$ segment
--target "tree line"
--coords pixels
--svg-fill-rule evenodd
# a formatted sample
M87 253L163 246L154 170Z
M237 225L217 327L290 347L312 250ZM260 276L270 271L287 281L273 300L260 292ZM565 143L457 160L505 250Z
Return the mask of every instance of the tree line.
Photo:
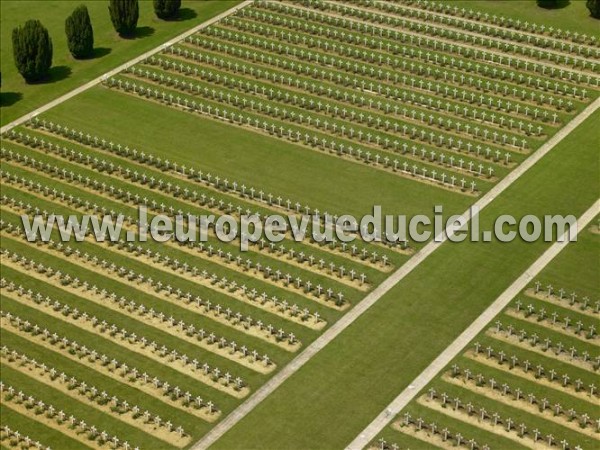
M48 31L39 20L28 20L25 24L14 28L12 34L13 54L16 67L27 83L33 83L46 79L52 65L53 51L52 40ZM70 53L76 59L84 59L93 56L94 48L94 36L92 24L87 7L83 4L76 8L65 21L65 31ZM121 37L129 37L134 36L139 16L139 7L138 0L110 0L108 8L113 27ZM153 0L154 11L157 17L163 20L170 20L177 17L181 4L181 0Z

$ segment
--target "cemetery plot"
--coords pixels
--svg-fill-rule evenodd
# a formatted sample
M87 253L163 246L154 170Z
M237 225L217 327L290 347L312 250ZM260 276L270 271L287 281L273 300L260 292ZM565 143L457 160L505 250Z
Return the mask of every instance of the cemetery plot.
M39 441L37 441L30 437L30 434L21 433L18 429L14 429L7 425L5 425L0 428L0 441L10 447L19 447L28 449L30 448L34 448L42 450L44 449L49 450L52 448L45 445Z
M261 180L253 173L262 164L252 139L274 141L282 154L289 148L332 170L326 175L336 180L360 172L355 189L374 179L373 194L406 195L413 210L439 198L453 210L468 204L494 186L599 96L598 42L592 37L571 35L464 13L436 4L416 2L345 1L255 2L246 8L114 76L90 92L136 107L142 118L150 111L165 119L165 128L189 121L241 133L248 141L249 175L241 182L240 172L154 144L158 130L141 127L130 137L112 116L84 122L54 109L2 135L0 179L1 349L2 445L44 449L45 436L67 448L188 448L381 283L420 248L409 240L373 242L319 242L310 235L300 243L288 238L277 244L261 240L240 251L240 240L222 244L211 231L208 242L140 242L137 233L137 207L147 206L150 220L157 215L288 215L315 214L335 220L345 212L326 183L308 180L319 188L310 194L305 179L300 189L289 189L287 180ZM529 446L586 445L598 438L593 405L599 398L593 381L598 369L597 291L566 280L575 293L550 286L558 282L544 279L543 285L532 285L499 319L392 427L378 446L394 448L392 437L415 446ZM124 215L124 228L137 238L135 242L61 242L55 231L49 243L26 241L19 216L48 215ZM78 98L67 104L77 111ZM557 424L561 434L547 431ZM195 127L187 138L197 139Z
M194 434L206 429L256 388L307 343L363 297L413 250L406 244L359 242L353 245L285 241L276 246L262 241L251 246L249 252L240 253L238 241L228 244L212 241L190 245L177 243L75 242L63 246L56 232L49 243L27 243L19 216L42 214L124 214L127 230L135 230L135 207L146 204L153 215L193 212L240 214L244 213L304 212L313 210L235 182L132 150L125 146L88 137L62 126L38 121L8 133L1 148L2 197L0 201L3 275L0 287L2 297L3 373L11 374L10 391L20 392L19 380L36 379L63 402L73 401L119 422L126 436L140 436L140 445L184 447L192 443ZM38 421L74 439L125 447L124 439L103 434L98 425L77 427L56 416L57 404L40 400L53 408L47 415L43 407L36 410ZM16 405L6 400L7 408L19 413L31 407L18 399ZM51 363L57 356L65 359L65 371L53 367ZM86 370L86 378L73 376L73 366ZM30 356L42 350L53 356L49 359ZM99 377L109 386L104 390L95 387ZM115 390L126 393L123 397L110 394ZM198 426L194 419L201 419L207 426Z
M379 14L377 8L393 8L376 2L369 8L342 2L314 2L315 8L276 2L259 2L185 40L106 81L107 86L142 98L286 140L351 161L473 196L485 191L554 134L598 94L598 49L594 46L581 47L580 56L562 57L567 50L551 50L523 54L516 52L510 38L495 38L491 29L463 33L426 24L434 16L425 12L415 21L391 13Z
M312 208L209 173L98 138L41 119L11 131L2 140L0 177L2 181L1 222L3 277L1 281L3 349L2 372L10 375L10 391L20 392L20 380L35 379L62 402L73 401L119 422L125 436L138 436L140 445L184 447L240 401L353 304L357 302L413 251L409 244L367 243L323 245L313 241L298 243L287 240L276 246L263 241L252 245L249 252L239 252L239 242L184 245L177 243L104 243L89 241L63 245L55 233L51 242L31 244L25 241L19 214L124 214L127 230L135 230L135 207L146 204L152 217L157 214L198 213L311 213ZM41 401L52 408L48 415L41 406L36 413L39 422L78 441L86 440L118 447L131 446L119 436L109 436L96 425L75 427L60 417L52 421L58 408L54 402ZM55 357L64 358L64 371L51 366ZM7 408L20 414L21 400L15 405L7 401ZM100 377L108 387L102 390L95 387ZM85 369L86 378L70 374ZM39 358L40 350L47 352L52 358ZM202 429L194 420L200 419L207 425ZM115 390L126 395L111 395Z
M597 284L597 267L593 265L600 243L592 228L581 232L578 242L572 244L544 270L537 281L518 295L498 318L468 346L463 354L459 357L408 406L372 446L384 449L400 447L415 439L439 448L462 447L474 449L511 447L576 449L597 447L600 437L598 374L600 358L597 328L600 311ZM575 262L586 267L577 274Z

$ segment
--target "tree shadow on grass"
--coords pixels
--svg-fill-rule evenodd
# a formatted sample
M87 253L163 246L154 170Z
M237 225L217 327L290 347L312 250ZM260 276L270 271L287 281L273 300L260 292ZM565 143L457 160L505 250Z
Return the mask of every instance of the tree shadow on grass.
M70 67L62 65L63 66L55 66L50 69L48 76L45 80L43 80L35 84L49 84L61 81L67 78L71 75L72 71Z
M13 105L19 101L23 98L23 94L19 92L1 92L0 95L0 107L8 107Z
M96 59L101 58L111 53L112 49L110 48L102 47L98 47L93 49L92 53L88 59Z
M50 84L61 81L69 77L72 73L72 69L68 66L63 65L61 66L54 66L50 68L47 75L41 79L34 81L27 82L27 84L33 85L37 85Z
M132 40L139 39L151 36L155 33L155 28L148 26L144 26L142 27L138 27L131 33L123 34L119 34L122 39Z
M570 5L570 0L538 0L537 4L541 7L541 8L550 10L561 9L566 7Z
M178 13L178 15L173 19L176 21L184 21L193 19L197 17L197 12L190 8L181 8Z
M177 15L171 18L167 18L161 19L160 20L167 22L176 22L189 20L193 19L197 17L197 12L190 8L182 8L177 11Z

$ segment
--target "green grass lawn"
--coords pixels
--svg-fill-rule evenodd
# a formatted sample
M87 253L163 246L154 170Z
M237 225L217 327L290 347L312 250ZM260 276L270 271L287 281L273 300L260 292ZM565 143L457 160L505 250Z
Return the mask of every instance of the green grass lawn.
M181 20L167 22L157 19L150 0L141 0L137 36L131 39L121 39L113 29L108 10L108 1L103 0L78 2L72 1L41 0L35 1L23 0L3 0L0 4L1 41L0 52L2 80L1 99L1 125L5 124L77 87L128 60L153 48L192 27L199 24L239 3L239 0L183 0L182 5ZM24 23L30 19L39 19L48 29L53 42L53 67L48 82L31 85L26 84L14 65L11 35L14 27ZM94 30L95 57L87 60L74 60L68 50L64 28L65 19L79 3L84 3L88 8Z
M306 149L302 146L267 137L199 116L180 111L101 87L96 87L44 114L43 118L135 148L160 155L180 164L197 165L204 171L225 177L308 205L318 205L321 210L334 214L353 214L357 217L372 211L374 203L381 205L384 214L432 214L433 204L442 204L447 212L462 213L471 202L472 198L410 180ZM113 107L118 102L120 109Z
M515 241L509 244L494 242L485 244L477 243L445 244L335 340L216 443L215 448L223 449L242 448L343 448L400 392L517 277L534 261L549 244ZM599 138L595 125L600 118L598 111L482 212L481 225L489 227L493 219L501 214L511 214L518 217L528 214L582 214L597 198L599 187L597 173L597 147Z
M600 241L600 235L591 231L590 226L598 223L598 219L594 219L586 229L579 230L578 241L581 245L576 245L570 246L558 255L544 270L538 278L544 287L552 283L558 290L562 287L569 292L577 292L580 298L587 296L595 300L600 289L598 282L598 252Z

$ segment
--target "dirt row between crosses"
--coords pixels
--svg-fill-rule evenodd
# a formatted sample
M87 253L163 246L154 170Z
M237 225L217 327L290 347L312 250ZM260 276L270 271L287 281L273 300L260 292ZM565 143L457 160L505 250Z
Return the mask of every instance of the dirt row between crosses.
M172 304L196 313L250 336L256 337L269 343L280 346L285 349L284 345L288 346L288 351L294 351L293 347L290 343L272 342L277 339L264 330L260 333L255 330L248 329L242 324L238 326L227 321L215 313L215 311L209 310L204 305L190 304L175 301L168 295L156 292L151 294L134 285L135 289L153 297L158 298ZM141 320L131 312L107 303L102 295L90 293L82 286L74 287L61 284L60 289L70 292L100 305L129 316L136 320ZM18 265L7 259L5 264L16 270L45 282L49 280L49 278L29 271L25 271ZM237 358L228 356L224 354L219 355L237 362L259 372L268 373L270 370L254 366L246 361L238 361ZM122 284L126 282L123 278L118 277L106 269L98 268L97 272ZM69 257L58 251L49 249L45 252L69 262ZM0 232L0 237L3 236L7 239L18 240L15 236L7 235L6 232ZM211 350L207 347L205 348L214 353L219 354L217 350ZM39 251L44 251L39 247L35 247ZM127 287L131 288L133 286L129 283ZM142 281L137 284L142 285ZM200 310L204 307L204 311Z
M133 165L145 170L159 171L159 169L153 166L143 164L132 158L127 158L99 147L94 147L66 137L62 135L58 135L41 127L33 128L36 132L86 148L94 152L100 153L112 158L120 160L127 164ZM344 257L354 262L368 266L380 271L387 272L392 270L392 267L378 265L366 260L350 258L348 254L335 249L331 249L327 247L323 247L313 242L303 240L303 244L311 246L317 249ZM193 185L196 184L200 187L210 190L221 195L226 195L236 200L238 198L227 191L217 189L212 184L195 182L176 171L170 171L164 175L179 179ZM263 208L272 209L288 214L289 211L274 204L270 205L259 202L258 200L246 197L241 197L240 200ZM373 245L380 245L385 249L395 251L401 254L411 254L415 251L406 251L392 247L385 246L373 241ZM82 164L75 161L71 161L59 155L52 153L53 157L88 169L93 170ZM223 213L216 208L204 205L201 207L217 214ZM122 179L120 180L139 187L145 188L127 180ZM36 147L31 149L39 151ZM182 199L176 198L177 202ZM193 207L198 205L192 203ZM159 191L163 195L167 195Z
M537 316L526 317L523 313L519 313L512 309L507 309L504 314L515 319L537 325L541 327L561 334L578 340L593 346L600 347L600 342L597 336L590 338L578 334L572 331L567 330L561 325L551 324L544 320L539 320ZM585 330L582 334L586 334Z
M438 434L434 434L427 430L417 430L410 426L401 425L401 422L396 422L391 425L392 429L432 445L445 450L452 450L456 448L456 445L449 440L445 440ZM371 447L372 450L381 450L377 447Z
M235 265L225 261L218 257L214 258L197 250L193 251L185 246L179 246L170 240L164 243L173 248L185 251L199 258L214 264L248 275L248 272ZM293 283L285 284L283 280L278 281L263 276L257 280L302 296L312 301L321 302L326 306L333 307L330 304L320 298L305 292L303 288L297 288ZM364 292L370 289L369 285L361 283L358 279L352 281L329 274L324 270L311 270L298 264L298 267L309 273L314 272L325 276L334 281ZM66 205L58 201L49 199L43 195L35 192L27 191L27 194L48 202L86 213L88 212L82 207L79 208L71 205ZM93 189L79 184L75 184L65 183L69 186L72 186L80 190L96 196L101 196L101 194ZM49 175L27 166L19 165L19 169L38 176L49 177ZM109 201L120 204L129 208L135 207L122 200L110 197ZM134 234L138 228L133 224L124 224L122 229L132 231ZM22 187L11 184L14 189L22 190ZM4 166L13 166L14 164L4 162ZM282 262L289 263L290 261L281 258ZM212 230L209 234L214 237L216 235ZM265 254L269 257L273 254ZM255 267L254 271L256 274L257 270Z
M575 304L572 305L568 303L567 304L565 299L561 300L556 298L555 296L551 296L536 294L533 289L528 289L524 292L527 297L546 302L562 308L568 311L571 311L598 319L600 317L599 313L592 310L584 309L580 307L576 307Z
M226 295L231 298L256 307L295 323L317 330L324 328L327 323L320 318L318 323L313 316L313 324L289 313L283 312L271 305L264 305L250 300L242 295L235 292L231 292L226 288L217 285L213 285L210 281L202 279L188 278L184 280ZM128 260L132 260L142 262L152 268L166 274L171 277L175 276L179 278L184 278L185 272L183 268L174 270L154 261L150 258L144 255L134 255L125 251L112 246L105 242L92 242L87 242L94 244L118 254L123 255ZM150 289L155 291L152 296L160 298L173 303L173 300L167 295L157 291L148 281L141 281L137 280L137 285L133 287L146 293L149 293L140 286L146 286ZM294 351L294 347L299 344L291 345L293 344L278 342L273 342L273 337L268 334L257 333L255 336L279 346L290 351ZM22 240L27 242L26 237L16 230L15 234L8 234L6 230L1 230L0 235L16 240ZM98 268L99 271L105 271L106 276L122 283L125 282L123 278L118 276L106 269ZM55 256L68 260L68 257L61 252L45 247L36 246L41 252L43 247L48 252L56 252ZM16 208L11 208L3 205L0 209L9 211L15 214ZM233 327L247 334L245 328ZM189 309L198 312L196 309L187 308ZM231 326L228 322L222 322Z
M551 351L545 351L537 346L532 346L527 343L523 343L519 341L518 337L514 336L508 337L495 332L491 330L486 331L486 335L498 341L506 343L547 357L553 359L567 363L593 373L598 373L591 366L589 362L584 362L572 359L568 356L562 354L558 355Z
M564 393L576 398L589 402L593 404L597 404L598 400L597 396L593 397L589 395L586 391L578 391L571 386L563 386L541 377L537 378L533 373L525 372L521 370L510 369L508 366L499 364L494 360L476 356L473 351L469 350L463 356L476 362L487 366L536 383L545 387L553 389L559 392Z
M199 410L186 407L178 402L171 400L171 398L164 396L160 389L155 387L152 383L143 383L141 380L131 381L125 377L121 377L114 371L102 365L100 360L91 361L61 350L47 342L41 336L33 336L20 330L19 328L12 325L8 319L1 317L0 322L1 327L32 343L40 346L54 353L58 354L75 362L91 369L120 383L124 384L140 391L150 396L163 403L209 422L213 422L217 420L221 413L215 410L209 414L203 410Z
M35 380L59 391L63 394L75 400L100 411L110 416L142 431L162 441L180 448L185 447L191 440L190 436L182 437L175 431L169 432L152 424L143 422L140 418L134 418L132 411L125 413L113 412L111 406L107 404L102 405L90 399L85 395L75 393L76 389L71 390L57 378L54 381L44 370L30 366L26 367L17 361L11 362L6 358L2 358L2 363L11 368Z
M427 396L422 396L417 399L418 403L428 408L450 417L471 425L494 434L496 434L511 440L525 447L536 450L539 449L552 449L553 447L549 446L543 441L535 441L528 437L520 437L514 433L508 431L501 426L495 426L486 422L454 410L450 408L445 408L437 402L428 400Z
M455 385L498 402L529 413L567 428L590 437L597 438L599 434L590 428L583 428L578 425L577 421L569 421L565 416L555 416L551 409L540 412L538 407L528 403L525 399L517 401L492 390L489 387L479 386L472 382L467 383L465 382L444 374L441 378L444 382Z
M317 330L324 328L327 323L322 319L317 322L314 318L312 322L303 320L292 315L278 310L277 308L270 305L263 305L249 300L245 297L235 292L231 292L227 289L214 285L206 280L198 279L189 277L185 280L225 295L239 301L243 302L281 317L292 322ZM110 245L106 242L93 242L89 240L87 242L96 245L127 257L128 260L146 261L150 259L150 263L144 263L155 269L168 274L170 276L177 276L182 279L181 274L170 268L166 268L159 263L153 261L145 255L134 255ZM24 208L20 211L15 207L10 207L6 205L2 205L1 209L7 210L16 214L25 212ZM197 252L192 252L184 247L173 247L195 256ZM85 213L87 212L82 208L70 208ZM25 236L19 235L20 238L25 239ZM326 306L332 307L329 303ZM1 231L0 233L6 233L5 231ZM155 296L160 296L157 292ZM181 271L184 269L177 269ZM140 282L139 284L145 284Z
M233 388L229 388L214 380L210 376L181 364L174 361L167 361L166 358L158 356L147 348L137 343L133 344L129 340L123 339L119 341L114 338L108 339L105 333L98 330L88 322L82 319L72 319L68 320L59 312L55 311L50 307L47 308L37 304L24 301L16 296L6 295L6 291L1 294L23 305L28 306L63 322L77 327L92 334L103 337L113 343L150 359L160 364L165 365L179 372L205 384L208 386L237 398L244 398L250 391L249 387L244 387L237 391Z
M230 354L227 350L219 348L217 343L211 344L206 344L202 341L198 341L186 335L185 332L179 332L175 329L166 327L158 318L142 319L134 314L115 306L111 303L104 301L101 296L91 294L82 288L74 288L70 286L63 285L59 280L40 275L31 271L24 270L20 265L14 263L8 259L2 257L1 261L3 265L30 277L41 281L61 290L83 298L103 307L119 313L130 318L135 321L145 325L150 326L160 331L190 343L193 345L260 373L269 373L277 366L273 363L269 368L241 357ZM16 301L21 302L35 308L40 308L40 306L19 300L16 296L8 293L4 287L2 290L3 294Z
M3 398L7 395L0 395L0 406L7 408L59 432L77 441L86 447L99 450L106 447L88 439L80 433L70 427L66 422L60 425L55 421L48 418L43 414L33 414L24 405L15 403L11 401L7 401Z

